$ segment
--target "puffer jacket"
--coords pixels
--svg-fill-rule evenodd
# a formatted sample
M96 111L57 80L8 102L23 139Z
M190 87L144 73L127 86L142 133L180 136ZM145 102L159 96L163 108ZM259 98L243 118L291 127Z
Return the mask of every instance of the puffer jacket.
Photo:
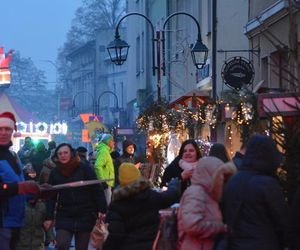
M181 250L210 250L213 248L214 238L218 233L224 232L226 228L222 221L222 215L218 204L222 193L224 178L224 174L228 174L233 170L225 168L223 162L215 157L205 157L199 160L198 164L194 170L191 180L191 186L187 188L180 200L180 205L177 216L178 220L178 249Z
M178 222L178 250L184 250L188 249L191 250L198 249L205 250L209 250L213 248L213 239L216 234L225 231L225 226L222 221L222 215L219 206L219 201L222 191L224 178L223 178L225 171L222 167L223 166L223 162L215 157L205 157L199 160L198 164L194 170L191 180L191 186L187 188L187 189L181 197L180 204L177 216Z
M111 155L110 156L111 151L110 147L104 143L102 141L97 147L97 152L95 166L94 166L96 174L98 179L102 180L103 179L113 179L112 181L108 181L107 184L108 186L113 187L114 185L114 181L115 177L113 161Z
M109 235L104 245L103 250L151 250L154 239L158 230L159 222L159 210L166 208L173 204L178 198L180 194L179 184L179 180L174 180L169 183L168 191L162 192L158 192L152 189L151 188L151 183L147 180L142 178L128 186L115 188L113 195L113 200L111 203L106 217L108 225Z

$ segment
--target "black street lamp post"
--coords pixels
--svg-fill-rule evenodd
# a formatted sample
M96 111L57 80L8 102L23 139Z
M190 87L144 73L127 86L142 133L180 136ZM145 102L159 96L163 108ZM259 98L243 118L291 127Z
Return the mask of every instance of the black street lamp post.
M177 12L172 14L167 17L164 23L162 32L156 31L156 37L154 37L154 27L152 23L149 18L142 14L135 12L132 13L129 13L121 18L118 23L115 30L115 40L109 43L107 49L110 56L111 61L117 65L122 65L127 59L128 54L129 46L126 41L120 39L119 30L120 23L127 17L133 15L141 16L150 24L152 33L152 66L153 76L155 76L157 69L157 88L158 102L162 101L161 100L161 70L163 71L163 75L165 75L165 27L168 21L173 17L179 15L185 15L190 17L196 22L198 32L198 36L196 42L191 51L192 59L195 66L199 69L203 67L206 63L207 58L208 54L208 49L202 42L201 36L200 25L196 18L189 14L185 12ZM162 45L162 67L161 64L161 56L160 58L161 50L161 43ZM156 59L157 61L155 65L155 43L156 45ZM163 37L161 39L161 32Z
M119 106L118 97L114 92L110 91L104 91L99 95L97 99L95 99L94 95L87 91L78 91L74 96L72 101L72 105L71 114L73 118L76 114L76 109L79 109L77 108L76 107L76 99L79 95L83 94L86 94L91 98L91 102L92 112L94 115L99 115L100 113L100 101L103 95L108 94L112 94L114 97L116 101L116 105L115 110L116 112L120 110Z

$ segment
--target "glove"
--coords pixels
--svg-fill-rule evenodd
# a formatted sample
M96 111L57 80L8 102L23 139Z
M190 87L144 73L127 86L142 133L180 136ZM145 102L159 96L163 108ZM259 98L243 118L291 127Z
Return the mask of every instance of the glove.
M23 195L27 195L25 194L32 195L39 195L40 193L40 188L38 184L36 182L32 181L25 181L27 182L22 182L18 183L18 194Z
M41 192L39 198L42 199L48 199L54 197L56 194L57 196L58 190L52 190L52 185L51 185L47 183L44 183L40 185L40 190Z

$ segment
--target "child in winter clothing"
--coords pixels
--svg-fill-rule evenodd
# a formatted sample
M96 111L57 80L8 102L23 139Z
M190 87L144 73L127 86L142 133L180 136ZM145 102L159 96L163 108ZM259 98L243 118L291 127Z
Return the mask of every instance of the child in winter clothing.
M143 178L139 170L131 163L122 163L119 169L119 180L120 186L115 189L113 193L113 198L108 210L106 217L106 221L108 224L109 235L104 245L103 250L151 250L159 225L159 210L166 208L173 204L178 198L180 195L180 184L177 178L169 182L168 190L164 192L158 192L152 189L152 185L149 180Z
M191 185L184 193L180 201L180 205L177 216L178 220L178 249L183 250L187 249L192 250L197 249L210 250L213 248L214 238L217 234L226 231L226 226L222 221L222 215L219 206L219 201L222 194L224 182L228 177L234 173L235 168L229 164L224 164L222 161L215 157L204 157L199 160L197 165L194 169L191 181Z

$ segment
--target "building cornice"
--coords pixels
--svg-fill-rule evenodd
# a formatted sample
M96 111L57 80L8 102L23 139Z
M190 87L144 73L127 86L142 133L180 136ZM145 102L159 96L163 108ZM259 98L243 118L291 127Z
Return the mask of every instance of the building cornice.
M256 36L258 34L280 20L288 14L288 8L289 6L287 1L285 0L280 0L270 6L261 13L256 17L248 22L245 26L244 29L244 33L248 38Z

